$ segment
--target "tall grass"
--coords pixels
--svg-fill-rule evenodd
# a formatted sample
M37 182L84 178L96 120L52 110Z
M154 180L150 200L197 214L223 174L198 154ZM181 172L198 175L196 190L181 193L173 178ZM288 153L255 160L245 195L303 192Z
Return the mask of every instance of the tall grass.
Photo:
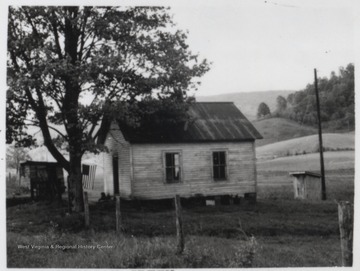
M176 255L175 226L173 206L151 206L147 203L121 203L124 234L118 237L115 233L115 202L105 202L90 206L90 230L84 231L84 220L82 214L68 215L66 206L46 203L7 204L7 243L8 267L46 268L233 268L249 267L332 266L340 265L341 258L339 236L337 206L334 200L352 200L354 196L354 175L353 156L348 153L327 154L326 178L328 201L302 201L293 199L293 189L289 171L296 170L314 170L319 156L308 155L279 159L258 163L258 201L256 205L243 204L228 206L184 206L183 213L186 246L183 255ZM19 248L18 245L45 245L58 244L65 249L34 249ZM97 249L69 248L78 245L94 245ZM97 245L109 247L98 248Z
M183 208L185 240L185 252L181 255L176 255L176 248L174 215L172 209L154 210L146 206L140 210L122 203L123 225L125 232L122 236L115 235L115 218L114 209L104 205L99 209L91 208L91 227L88 231L83 230L83 216L74 214L69 215L59 213L58 207L42 203L34 203L17 205L7 208L7 245L8 267L46 268L210 268L298 266L329 266L338 265L341 259L337 215L337 205L332 201L303 201L279 199L259 199L256 205L206 206ZM51 249L19 248L18 245L30 245L48 246L58 244L64 249ZM93 245L96 249L71 248L78 245ZM96 245L109 246L100 249Z
M240 240L229 240L213 237L187 236L185 251L180 255L176 255L176 241L174 237L152 237L116 236L115 232L105 233L83 232L79 234L60 234L50 230L45 233L34 235L26 235L9 233L7 239L8 267L26 268L218 268L251 267L257 246L255 238L250 238L246 241ZM28 245L28 248L19 248L18 245Z

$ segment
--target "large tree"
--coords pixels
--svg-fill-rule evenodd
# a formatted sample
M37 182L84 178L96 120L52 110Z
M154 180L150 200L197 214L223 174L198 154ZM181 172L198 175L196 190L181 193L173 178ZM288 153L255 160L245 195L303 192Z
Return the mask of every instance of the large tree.
M271 113L269 107L266 103L263 102L259 104L257 112L257 118L260 119L266 117L271 116Z
M177 29L168 8L158 7L38 7L10 7L8 21L8 81L7 104L7 143L14 141L25 146L33 143L33 138L25 132L28 125L37 125L41 130L45 145L56 160L68 171L74 200L75 210L81 211L83 207L81 171L81 158L85 151L94 151L101 147L96 144L96 139L104 125L99 125L101 120L108 122L111 115L126 115L128 108L140 108L134 105L142 101L160 101L156 105L161 107L161 101L172 102L176 104L186 104L188 90L195 90L199 82L196 78L200 77L208 70L209 66L206 60L198 60L198 56L190 51L186 42L186 33ZM68 146L69 156L68 161L59 149L59 143L64 143ZM57 132L57 137L52 136L51 130Z

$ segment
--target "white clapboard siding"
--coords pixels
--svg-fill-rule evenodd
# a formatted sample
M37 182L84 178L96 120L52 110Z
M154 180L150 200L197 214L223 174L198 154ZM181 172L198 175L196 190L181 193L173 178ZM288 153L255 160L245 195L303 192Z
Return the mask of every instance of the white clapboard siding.
M215 143L160 144L132 144L132 151L133 176L132 193L133 198L151 199L162 198L169 198L176 194L184 196L193 196L197 194L208 195L237 195L241 196L247 193L252 193L256 192L256 179L255 156L254 149L252 140L247 142ZM181 152L181 183L165 183L163 153L167 151L177 151ZM212 177L212 151L223 150L227 152L227 180L223 181L214 181Z
M117 124L113 123L105 141L105 144L110 151L103 156L104 164L104 192L114 195L113 171L112 160L114 155L118 155L119 180L120 196L129 198L150 199L155 199L170 198L177 194L186 197L194 196L200 194L205 196L210 195L237 195L242 196L246 193L252 193L256 192L256 170L254 141L236 142L187 143L169 144L131 144L125 140ZM164 152L174 152L181 152L181 183L165 183L164 160ZM223 181L214 181L212 175L212 151L226 151L227 155L227 180Z
M108 148L109 152L105 153L103 157L104 161L104 192L107 194L114 195L113 170L112 160L114 155L117 155L118 159L119 177L119 184L120 196L125 197L131 197L131 178L130 149L130 145L126 141L121 133L117 124L113 123L110 128L109 132L105 141L105 145Z

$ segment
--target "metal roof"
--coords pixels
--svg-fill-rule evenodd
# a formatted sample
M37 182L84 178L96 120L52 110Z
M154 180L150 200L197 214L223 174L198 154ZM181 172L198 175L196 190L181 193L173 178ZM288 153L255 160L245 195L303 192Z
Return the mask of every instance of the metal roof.
M191 119L189 123L183 124L176 127L166 127L150 129L151 125L147 126L146 130L141 127L135 128L129 127L119 122L120 129L126 140L132 143L174 143L201 142L252 141L256 139L262 139L261 135L240 111L232 102L199 102L191 104L188 112Z
M51 161L52 162L44 161L36 161L26 160L28 161L21 162L20 165L61 165L57 162L53 162Z
M322 175L315 172L305 171L299 171L297 172L289 172L289 175L293 176L297 176L301 175L299 176L303 175L303 176L307 175L320 178L321 176Z

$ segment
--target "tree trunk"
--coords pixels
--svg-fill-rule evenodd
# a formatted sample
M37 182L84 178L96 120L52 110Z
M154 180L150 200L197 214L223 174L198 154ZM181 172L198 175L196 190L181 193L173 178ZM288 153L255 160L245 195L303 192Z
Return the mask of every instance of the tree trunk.
M81 155L75 154L70 153L70 169L69 174L70 186L72 198L72 203L74 211L78 212L82 212L84 210L83 195L82 177L81 170Z

